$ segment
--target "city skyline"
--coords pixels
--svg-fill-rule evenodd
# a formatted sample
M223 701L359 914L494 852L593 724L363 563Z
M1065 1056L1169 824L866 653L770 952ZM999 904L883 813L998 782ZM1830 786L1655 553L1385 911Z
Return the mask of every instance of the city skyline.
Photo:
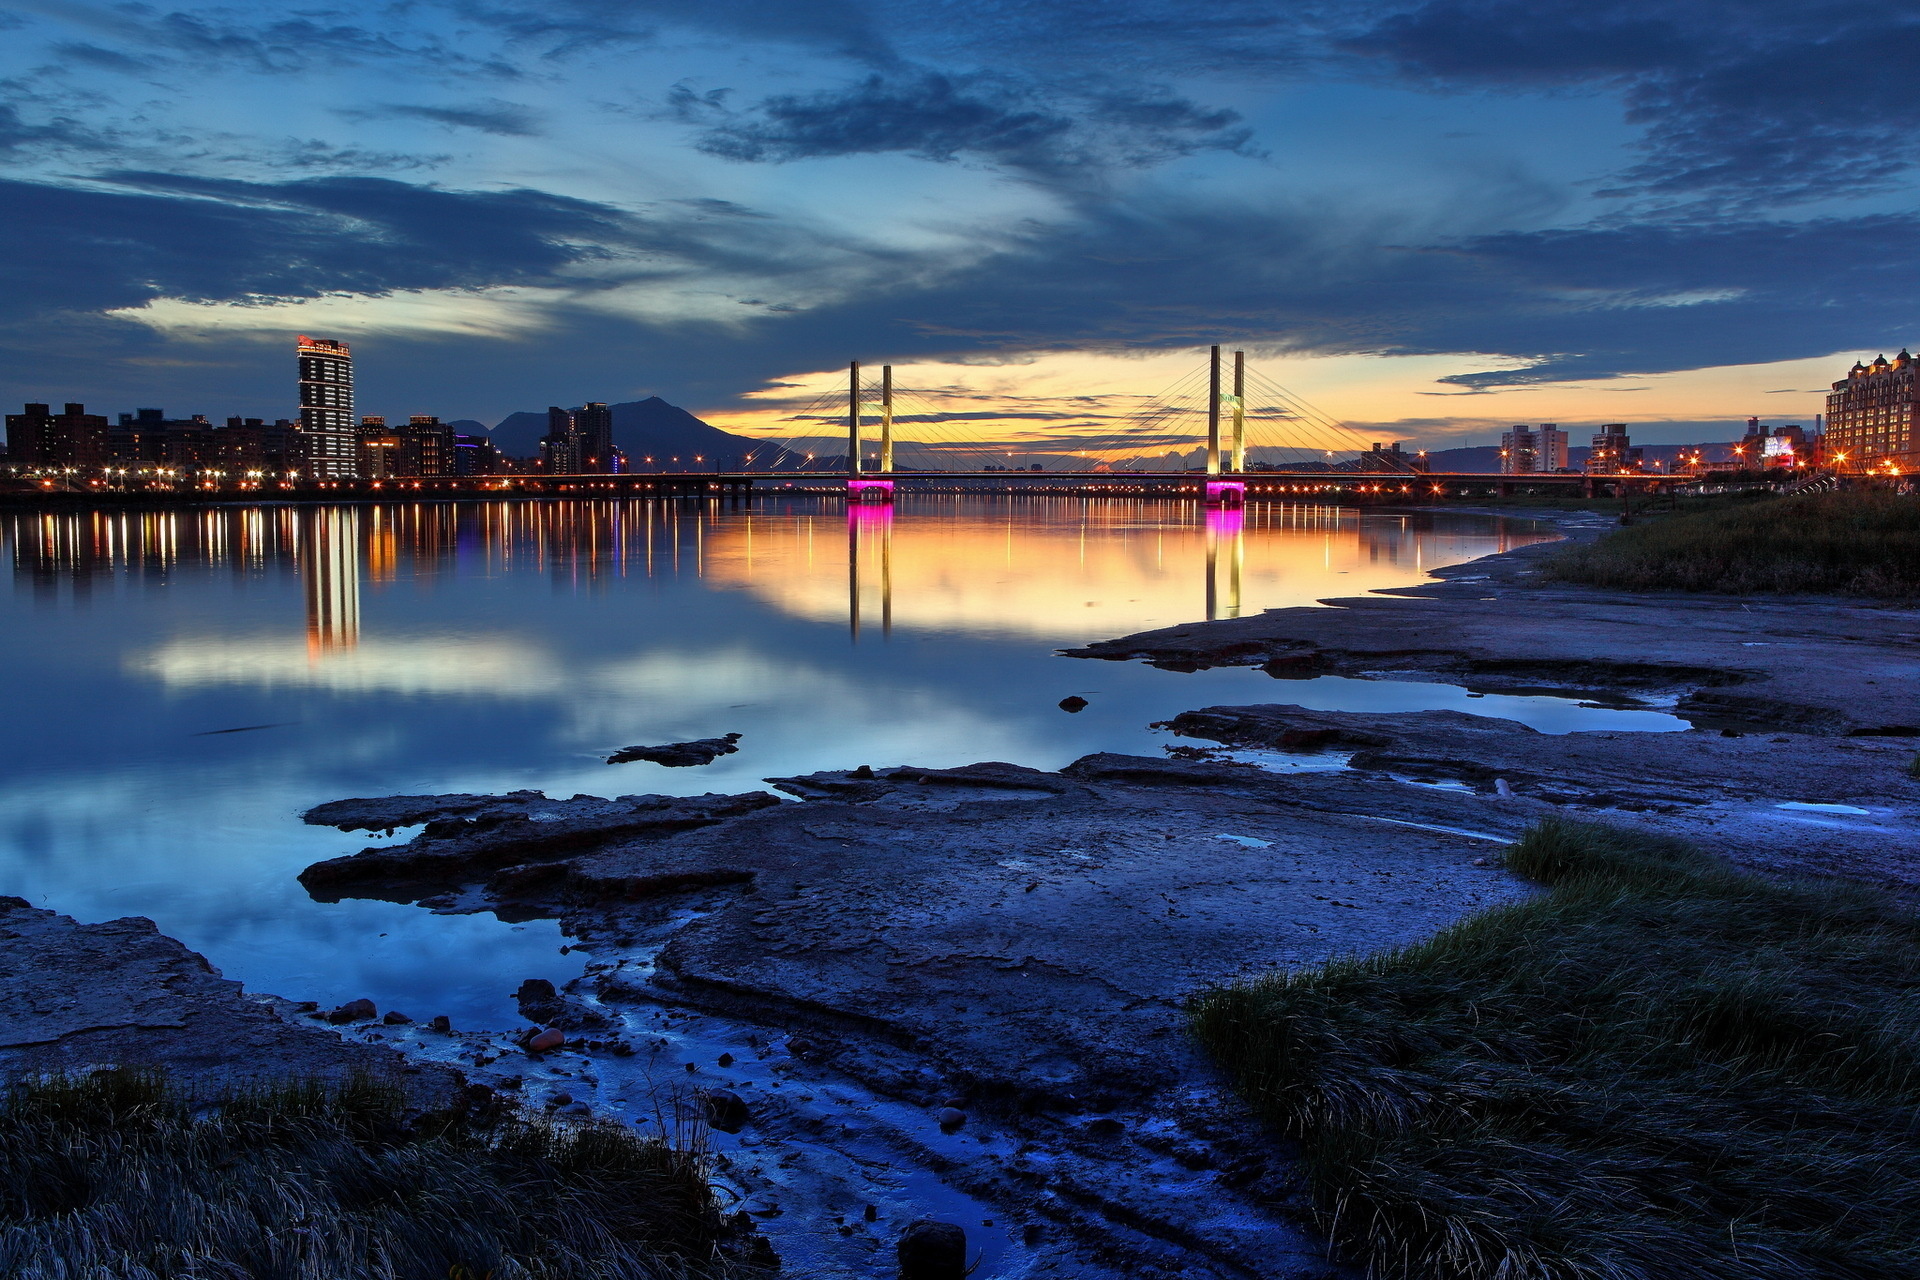
M1156 0L1098 7L849 4L801 14L748 1L691 9L635 2L547 9L341 6L323 23L189 4L168 12L15 6L0 63L15 89L0 123L15 309L0 329L0 398L187 406L271 419L288 414L273 353L293 333L321 333L383 353L360 373L362 402L459 419L560 402L576 387L607 403L658 394L725 428L746 430L851 359L891 364L1001 423L1072 416L1081 397L1141 393L1166 364L1213 340L1247 346L1291 388L1362 431L1436 447L1526 421L1627 422L1648 442L1716 437L1749 416L1809 422L1836 373L1912 342L1914 101L1885 55L1917 21L1913 6L1808 15L1790 7L1622 4L1565 13L1479 1L1315 5L1283 15L1235 4L1199 25Z

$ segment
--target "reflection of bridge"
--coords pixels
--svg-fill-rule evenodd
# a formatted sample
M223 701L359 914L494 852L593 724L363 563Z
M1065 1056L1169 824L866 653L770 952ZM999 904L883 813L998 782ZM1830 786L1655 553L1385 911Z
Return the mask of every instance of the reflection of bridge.
M894 586L893 558L894 510L890 504L851 503L847 509L848 548L847 563L849 639L857 645L869 614L868 595L876 595L875 608L883 639L892 637ZM1246 536L1244 510L1237 508L1217 508L1206 512L1204 601L1205 619L1236 618L1241 615Z

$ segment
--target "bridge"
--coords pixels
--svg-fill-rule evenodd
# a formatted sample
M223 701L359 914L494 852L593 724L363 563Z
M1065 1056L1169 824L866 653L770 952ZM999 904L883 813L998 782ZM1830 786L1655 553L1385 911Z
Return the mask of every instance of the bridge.
M1042 428L1009 431L1001 415L951 408L956 388L917 390L898 384L890 364L875 377L857 361L849 365L846 383L785 415L782 429L753 437L750 448L729 468L571 475L546 473L314 481L249 473L193 477L164 492L139 492L146 501L195 501L240 491L283 500L504 495L590 497L704 494L744 495L769 488L843 494L853 502L888 502L901 490L961 492L1027 491L1200 501L1213 508L1237 508L1250 498L1420 501L1512 495L1524 491L1631 496L1692 478L1661 474L1497 474L1431 471L1423 456L1368 440L1249 366L1245 353L1214 345L1204 362L1155 395L1073 397L1066 401L1088 411ZM130 496L121 484L70 477L19 482L22 498L60 493ZM998 421L1001 439L981 438L982 419ZM1013 466L1012 459L1039 456L1043 462Z

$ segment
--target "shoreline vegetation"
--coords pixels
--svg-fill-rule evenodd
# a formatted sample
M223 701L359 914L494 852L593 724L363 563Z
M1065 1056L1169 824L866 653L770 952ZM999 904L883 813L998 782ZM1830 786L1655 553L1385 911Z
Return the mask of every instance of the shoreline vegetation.
M1422 944L1212 991L1192 1009L1192 1029L1259 1113L1300 1147L1320 1227L1377 1276L1486 1280L1796 1280L1808 1276L1895 1277L1920 1271L1920 1022L1920 920L1889 895L1854 887L1760 879L1664 838L1548 818L1506 849L1506 865L1549 891L1466 920Z
M1833 594L1904 600L1920 596L1920 499L1876 490L1845 490L1737 503L1723 508L1658 518L1563 552L1546 563L1546 574L1559 580L1618 590L1674 590L1731 594Z
M766 1273L725 1258L733 1238L708 1189L704 1157L695 1146L647 1138L612 1123L559 1123L493 1104L476 1111L419 1114L399 1089L363 1078L334 1087L305 1083L229 1096L197 1106L155 1073L105 1069L86 1076L15 1083L0 1103L0 1274L11 1276L271 1276L286 1280L557 1280L714 1280Z

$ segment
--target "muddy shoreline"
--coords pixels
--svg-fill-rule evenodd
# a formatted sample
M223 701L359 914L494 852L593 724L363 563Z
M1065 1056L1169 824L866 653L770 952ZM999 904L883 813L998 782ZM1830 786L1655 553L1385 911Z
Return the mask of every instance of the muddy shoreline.
M1920 889L1920 783L1904 773L1920 739L1920 612L1837 600L1751 600L1631 595L1551 584L1538 567L1560 544L1540 544L1444 570L1425 586L1097 642L1070 655L1167 667L1260 666L1275 678L1270 702L1190 710L1167 724L1183 741L1164 758L1093 754L1055 773L996 763L926 770L906 762L772 780L780 794L552 799L540 794L343 799L307 816L345 831L420 828L410 839L314 864L300 878L315 898L378 897L442 912L554 918L594 963L562 992L527 991L522 1012L567 1042L539 1053L503 1035L361 1021L345 1030L355 1053L385 1054L440 1082L477 1082L544 1106L670 1128L715 1117L716 1178L774 1240L793 1275L889 1276L898 1232L917 1216L964 1224L984 1275L1032 1277L1319 1277L1345 1274L1305 1226L1298 1175L1186 1041L1182 1004L1194 991L1251 973L1414 942L1466 914L1531 892L1489 856L1541 815L1565 814L1675 833L1758 869ZM1449 712L1378 714L1308 711L1288 701L1289 681L1323 674L1423 680L1671 710L1696 726L1687 732L1542 734L1517 723ZM38 1046L0 1046L0 1069L100 1060L64 1031ZM298 1035L343 1043L302 1008L253 1002ZM1585 514L1552 517L1570 538L1598 537L1611 522ZM1273 756L1330 760L1320 771L1278 773L1256 762Z

